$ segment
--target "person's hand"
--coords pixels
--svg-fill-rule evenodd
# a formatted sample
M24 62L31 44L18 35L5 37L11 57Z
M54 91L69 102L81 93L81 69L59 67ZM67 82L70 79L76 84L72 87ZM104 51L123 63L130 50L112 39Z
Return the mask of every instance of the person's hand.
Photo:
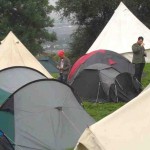
M57 64L57 69L61 69L60 68Z
M144 50L144 56L147 57L147 54Z
M65 69L61 68L59 69L62 71Z
M142 48L145 44L143 43L141 44Z

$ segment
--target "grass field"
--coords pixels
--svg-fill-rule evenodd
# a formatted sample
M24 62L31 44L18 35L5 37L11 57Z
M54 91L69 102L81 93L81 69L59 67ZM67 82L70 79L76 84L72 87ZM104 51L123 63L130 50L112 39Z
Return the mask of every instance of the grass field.
M145 88L150 82L150 63L149 63L145 65L144 71L142 79L142 84Z
M96 103L84 102L83 104L86 111L97 121L101 119L110 114L125 104L126 103L121 102L123 103L119 102L121 103ZM145 66L143 75L142 80L142 84L145 88L150 82L150 64L146 64ZM58 74L53 74L53 75L56 79L58 76Z
M116 103L96 103L84 102L83 104L85 109L95 120L96 121L97 121L103 118L109 114L110 114L125 104L126 103L120 103L122 102Z

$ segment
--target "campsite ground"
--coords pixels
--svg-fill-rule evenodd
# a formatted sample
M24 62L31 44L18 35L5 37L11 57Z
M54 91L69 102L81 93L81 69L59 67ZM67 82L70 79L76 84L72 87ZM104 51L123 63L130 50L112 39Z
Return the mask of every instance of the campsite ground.
M118 103L96 103L84 102L83 104L86 111L97 121L101 119L110 114L125 104L125 103L122 102ZM144 69L143 77L142 82L143 86L146 87L150 82L150 64L146 64L145 68ZM56 79L58 76L57 74L53 74L53 75Z

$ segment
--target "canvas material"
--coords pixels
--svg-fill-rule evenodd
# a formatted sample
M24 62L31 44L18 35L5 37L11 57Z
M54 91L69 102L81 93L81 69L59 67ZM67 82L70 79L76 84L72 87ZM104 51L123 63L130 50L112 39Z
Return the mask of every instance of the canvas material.
M117 9L115 11L113 15L95 41L92 45L87 52L88 53L100 49L108 49L121 54L125 53L132 52L132 45L136 42L138 37L141 36L145 37L144 38L145 48L148 49L150 48L150 31L141 21L137 19L127 7L121 2ZM150 60L150 58L148 55L147 59Z
M0 47L0 52L1 50L0 57L0 70L13 66L24 66L32 68L39 71L45 75L46 77L51 78L53 77L48 73L48 72L38 61L27 49L12 32L10 32L3 41Z
M80 138L78 144L85 144L85 148L86 146L88 150L91 150L89 145L93 145L93 141L95 142L94 145L101 145L101 149L104 150L139 150L143 149L145 150L149 150L150 133L149 129L150 125L149 119L150 120L149 110L150 104L149 97L150 89L147 89L138 96L121 108L115 112L101 120L89 127L89 128L92 133L92 135L88 136L86 130L85 131ZM79 147L78 150L82 150ZM86 143L88 140L88 144Z
M132 52L129 52L121 54L126 58L131 62L132 62L133 54ZM145 50L147 55L147 57L145 57L145 61L148 63L150 63L150 50Z

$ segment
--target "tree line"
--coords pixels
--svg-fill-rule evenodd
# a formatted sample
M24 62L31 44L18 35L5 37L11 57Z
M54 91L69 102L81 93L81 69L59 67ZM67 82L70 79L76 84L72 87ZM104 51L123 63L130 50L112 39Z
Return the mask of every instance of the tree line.
M78 29L73 33L72 37L72 41L70 44L71 53L71 57L75 57L75 59L86 53L95 40L107 23L120 3L122 1L136 17L142 21L146 26L150 28L150 0L98 0L77 0L73 1L67 0L58 0L56 9L60 12L62 17L65 17L72 22L72 24L78 25Z
M61 16L63 18L67 18L74 25L78 26L77 30L72 34L71 39L70 47L71 53L71 57L77 58L84 54L89 48L95 40L113 14L115 9L117 8L121 0L75 0L76 1L70 0L58 0L55 7L49 4L49 0L0 0L0 41L8 34L10 30L14 32L18 37L33 54L36 54L43 50L41 43L44 43L46 41L54 41L58 38L55 33L49 33L46 29L46 27L53 27L54 23L54 19L51 19L50 15L53 10L57 11ZM139 19L148 27L150 28L150 0L122 0L122 1L133 13Z
M53 5L49 5L49 4L48 0L0 0L0 40L1 40L10 32L8 31L13 31L16 35L31 52L35 55L43 50L43 48L40 44L46 41L52 41L56 40L56 34L54 33L49 33L46 29L46 27L53 27L54 20L49 17L49 15L54 9Z

